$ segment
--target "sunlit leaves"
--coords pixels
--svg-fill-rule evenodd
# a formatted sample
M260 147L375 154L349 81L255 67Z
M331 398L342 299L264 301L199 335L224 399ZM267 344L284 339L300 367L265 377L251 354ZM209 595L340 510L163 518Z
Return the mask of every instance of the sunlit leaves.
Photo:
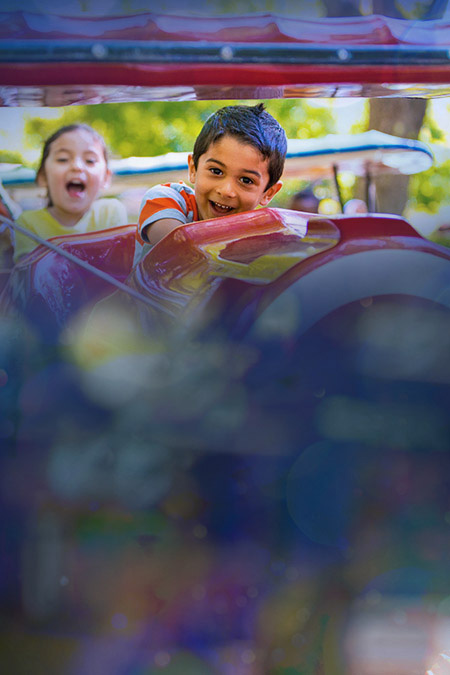
M58 120L50 120L37 117L28 119L26 129L33 142L39 144L59 126L79 121L91 124L104 136L108 146L114 155L119 157L138 156L153 156L171 152L192 150L195 139L208 116L223 105L241 103L253 105L254 101L218 101L176 102L157 101L148 103L106 104L91 106L79 106L66 108ZM275 100L266 102L267 110L276 117L290 138L308 138L321 136L334 131L334 118L331 112L325 108L313 107L304 101Z
M439 166L432 167L428 170L411 177L410 184L411 206L414 207L424 208L432 213L436 213L440 206L445 203L449 203L449 197L448 188L450 180L450 159Z

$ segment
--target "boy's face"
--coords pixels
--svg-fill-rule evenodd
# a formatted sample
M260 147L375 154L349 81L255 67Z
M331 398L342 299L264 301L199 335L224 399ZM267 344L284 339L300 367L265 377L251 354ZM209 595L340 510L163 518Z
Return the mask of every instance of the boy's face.
M269 179L268 162L257 149L250 145L241 142L234 136L226 135L211 145L199 159L196 170L191 154L188 158L189 168L189 179L194 186L200 221L252 210L259 205L266 206L283 185L280 181L266 190Z

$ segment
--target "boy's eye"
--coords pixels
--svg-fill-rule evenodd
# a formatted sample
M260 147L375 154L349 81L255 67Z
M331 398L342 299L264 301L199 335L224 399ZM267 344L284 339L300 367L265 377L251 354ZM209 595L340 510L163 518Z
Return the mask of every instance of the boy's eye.
M59 163L63 163L68 161L68 158L66 157L59 157L55 160Z
M222 173L221 169L217 167L211 167L210 170L211 173L215 175L221 175Z
M250 178L247 176L243 176L241 179L242 182L247 185L251 185L254 184L254 181Z
M86 162L88 165L92 165L96 164L96 159L92 158L88 158L87 160L86 158Z

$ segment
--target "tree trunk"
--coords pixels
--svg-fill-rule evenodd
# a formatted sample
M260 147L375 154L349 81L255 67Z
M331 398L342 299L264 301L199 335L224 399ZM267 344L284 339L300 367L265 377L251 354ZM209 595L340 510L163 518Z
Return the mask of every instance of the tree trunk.
M390 98L375 98L370 100L369 129L375 129L396 136L412 139L417 139L423 122L427 103L426 99ZM409 176L387 174L375 178L377 211L401 215L407 202Z

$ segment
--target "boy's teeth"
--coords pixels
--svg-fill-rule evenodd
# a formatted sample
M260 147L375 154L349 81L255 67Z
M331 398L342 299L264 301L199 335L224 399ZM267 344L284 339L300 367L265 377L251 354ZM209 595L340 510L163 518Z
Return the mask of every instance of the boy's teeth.
M233 207L229 206L222 205L216 202L213 202L214 206L219 209L227 211L232 210Z

